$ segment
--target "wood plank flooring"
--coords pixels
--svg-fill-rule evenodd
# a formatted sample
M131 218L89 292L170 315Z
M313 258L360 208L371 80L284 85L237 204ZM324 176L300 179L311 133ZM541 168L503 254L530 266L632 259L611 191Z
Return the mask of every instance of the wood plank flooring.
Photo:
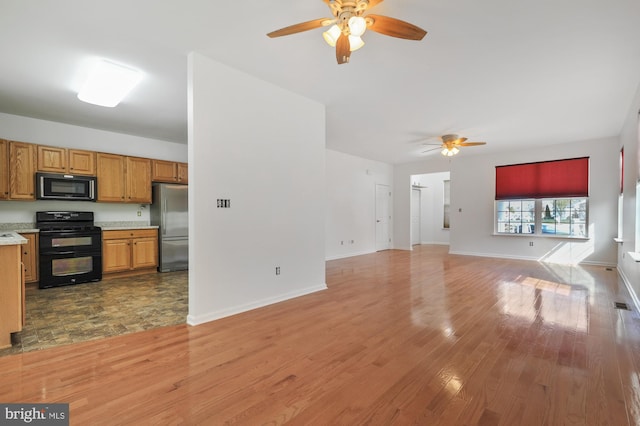
M69 402L71 425L150 424L187 424L404 425L640 425L640 318L636 311L614 309L614 300L633 304L616 272L605 268L547 265L534 262L448 255L446 246L417 246L414 251L390 251L327 262L328 290L195 327L179 325L0 358L0 402Z

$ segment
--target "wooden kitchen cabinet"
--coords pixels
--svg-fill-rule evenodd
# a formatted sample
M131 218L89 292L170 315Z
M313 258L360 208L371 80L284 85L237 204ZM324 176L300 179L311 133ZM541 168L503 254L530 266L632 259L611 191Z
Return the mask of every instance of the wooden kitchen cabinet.
M152 181L157 182L162 182L173 183L177 182L177 163L171 161L159 160L153 159L152 162Z
M38 255L39 237L39 233L21 233L21 235L29 241L27 243L22 245L22 261L24 270L25 282L28 283L36 282L39 280L38 269L38 265L39 259Z
M98 191L97 201L110 202L125 202L125 157L116 154L98 153L96 158L97 164L96 170Z
M151 203L151 160L146 158L133 157L129 157L113 154L97 153L97 166L98 194L97 201L112 202Z
M132 275L157 272L158 260L158 240L157 229L133 229L131 230L123 230L103 231L103 252L102 256L103 272L103 278L119 276Z
M0 200L5 200L9 198L9 164L8 160L9 150L9 141L0 138Z
M150 204L152 200L151 179L151 160L147 158L133 157L126 157L126 202L143 203Z
M74 174L88 175L95 176L96 172L96 153L92 151L70 149L68 151L69 169L69 173Z
M155 182L178 183L188 183L188 167L187 163L181 163L163 160L154 160L152 162L152 181Z
M188 182L188 163L177 163L177 165L178 183L182 183L187 184Z
M24 324L24 294L25 287L24 274L22 270L21 253L21 244L14 245L0 245L0 275L2 278L0 281L0 348L11 347L11 333L17 332L21 331Z
M14 200L35 200L35 181L34 176L36 168L36 145L27 143L10 141L9 144L9 199Z
M37 170L41 172L63 173L85 175L96 175L96 152L90 151L38 145L37 154Z

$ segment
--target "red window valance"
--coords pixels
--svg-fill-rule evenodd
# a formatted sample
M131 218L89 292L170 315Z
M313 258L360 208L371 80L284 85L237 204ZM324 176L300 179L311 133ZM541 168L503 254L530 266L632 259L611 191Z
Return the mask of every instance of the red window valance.
M575 197L588 197L589 183L589 157L540 162L510 165L496 166L496 200L507 199L542 198Z

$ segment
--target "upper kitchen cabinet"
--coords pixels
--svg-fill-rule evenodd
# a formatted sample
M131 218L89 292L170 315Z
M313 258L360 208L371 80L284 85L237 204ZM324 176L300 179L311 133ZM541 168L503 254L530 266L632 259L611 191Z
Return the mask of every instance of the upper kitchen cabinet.
M187 164L163 160L152 160L152 181L156 182L179 183L187 183Z
M188 164L186 163L177 163L178 181L180 183L188 184Z
M113 154L97 153L97 173L98 201L109 202L151 203L151 160L146 158L129 157Z
M126 174L127 202L144 203L150 204L152 200L151 179L151 160L147 158L131 157L126 157Z
M96 153L91 151L61 148L59 147L52 147L39 145L37 157L37 170L43 172L64 173L84 175L96 175Z
M115 154L97 153L96 161L97 165L96 169L98 193L97 201L110 202L125 202L125 166L125 157Z
M35 200L35 181L34 176L36 168L36 145L27 143L9 141L9 199L16 200Z
M173 183L177 182L177 165L175 162L162 160L157 160L153 159L152 162L152 181L157 182L164 182Z
M0 200L5 200L9 198L9 175L8 164L9 141L0 138Z

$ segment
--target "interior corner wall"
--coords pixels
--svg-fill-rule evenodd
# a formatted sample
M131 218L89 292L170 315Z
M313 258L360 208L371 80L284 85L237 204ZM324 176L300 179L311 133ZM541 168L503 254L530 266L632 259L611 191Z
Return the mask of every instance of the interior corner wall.
M618 244L617 261L617 267L627 286L631 291L637 309L640 309L640 262L635 261L627 253L640 251L638 236L640 232L640 202L637 191L640 185L640 88L639 87L624 123L620 138L618 150L624 146L624 183L622 223L622 243Z
M323 105L210 59L198 53L190 53L188 58L189 182L189 225L190 229L189 254L189 324L195 325L326 288L324 250L325 174L325 111ZM217 199L230 200L230 208L218 208Z
M619 151L617 138L609 138L554 145L528 150L494 153L490 155L458 156L451 164L451 218L450 253L496 257L538 260L556 263L581 263L615 266L616 248L613 239L617 233L617 200L619 189L618 174ZM495 166L502 165L573 158L590 156L589 225L589 240L575 240L564 238L516 235L494 235Z
M325 228L325 256L327 260L335 259L364 254L376 252L375 217L375 185L379 184L388 185L391 191L393 176L393 167L389 164L362 158L331 150L326 150L326 172L327 202Z

